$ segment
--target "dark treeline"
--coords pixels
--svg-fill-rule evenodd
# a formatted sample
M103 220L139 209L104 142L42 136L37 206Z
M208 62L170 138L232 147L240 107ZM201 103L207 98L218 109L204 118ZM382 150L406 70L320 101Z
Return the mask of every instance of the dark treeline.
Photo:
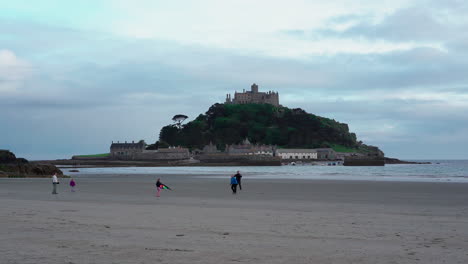
M241 105L229 104L213 104L205 114L201 114L194 120L184 125L167 125L161 129L158 144L162 145L183 146L191 149L200 148L211 142L221 149L227 144L239 143L247 137L253 144L270 144L286 148L308 148L331 147L349 150L363 148L362 142L358 142L354 133L350 133L348 125L334 120L310 114L301 109L290 109L286 107L278 107L268 104L245 104Z

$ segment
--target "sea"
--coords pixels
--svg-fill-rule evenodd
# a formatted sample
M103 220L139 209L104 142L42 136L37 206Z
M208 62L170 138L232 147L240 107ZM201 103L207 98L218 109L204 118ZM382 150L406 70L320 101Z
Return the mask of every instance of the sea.
M417 160L420 162L430 162L430 164L393 164L382 166L357 167L351 166L333 166L332 163L324 163L320 165L301 164L277 166L257 166L235 167L118 167L90 168L78 168L79 172L69 171L77 168L61 168L64 174L79 178L80 177L131 177L154 175L184 175L205 178L223 178L235 174L238 169L243 176L253 179L265 180L282 179L287 179L292 180L299 179L303 180L307 179L314 180L350 180L373 181L396 181L419 182L453 182L468 183L468 160Z

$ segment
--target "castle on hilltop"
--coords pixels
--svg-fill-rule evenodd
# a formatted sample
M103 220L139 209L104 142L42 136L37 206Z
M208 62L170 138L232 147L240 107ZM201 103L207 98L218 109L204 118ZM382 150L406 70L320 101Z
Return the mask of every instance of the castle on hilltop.
M275 106L279 106L279 96L278 92L269 91L267 92L258 92L258 85L254 83L251 86L251 91L245 91L245 88L242 93L234 92L234 98L231 98L231 94L227 94L226 99L226 104L248 104L252 103L259 104L271 104Z

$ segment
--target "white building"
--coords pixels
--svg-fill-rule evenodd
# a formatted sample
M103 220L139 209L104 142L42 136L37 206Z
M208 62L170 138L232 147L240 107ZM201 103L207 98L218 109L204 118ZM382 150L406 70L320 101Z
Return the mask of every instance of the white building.
M249 140L247 138L240 144L238 144L226 145L226 151L228 155L263 155L274 156L275 146L269 145L257 145L251 144Z
M318 155L316 150L314 149L277 149L276 151L276 155L282 159L303 160L310 160L314 159L314 160L318 159Z

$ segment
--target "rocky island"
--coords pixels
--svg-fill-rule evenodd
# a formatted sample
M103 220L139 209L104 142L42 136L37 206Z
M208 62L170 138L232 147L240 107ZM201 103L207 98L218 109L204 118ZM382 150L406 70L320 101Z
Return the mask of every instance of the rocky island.
M67 165L94 166L240 166L278 165L294 162L336 161L349 160L344 164L353 165L384 165L384 154L378 147L367 145L357 139L356 134L349 131L348 125L329 118L318 116L299 108L290 108L280 105L279 93L271 91L261 92L257 84L253 84L250 91L235 92L233 97L228 94L224 103L215 103L207 111L186 124L182 123L189 117L182 114L175 115L172 119L174 123L162 127L159 134L159 140L149 145L143 140L127 142L112 142L108 154L73 156L72 160L53 161L54 164Z
M189 117L183 114L177 114L171 119L175 122L162 127L159 134L159 140L149 145L143 140L127 142L112 141L109 152L104 154L75 156L70 160L53 161L54 164L84 166L250 166L269 166L300 162L310 163L318 161L335 161L346 166L382 166L386 164L409 163L395 159L384 158L384 153L378 147L365 144L357 139L356 134L349 131L348 125L332 119L308 113L304 109L283 107L279 102L279 92L260 92L257 84L253 84L250 91L235 92L233 97L228 94L224 103L215 103L203 114L198 115L195 119L185 124L182 123Z

